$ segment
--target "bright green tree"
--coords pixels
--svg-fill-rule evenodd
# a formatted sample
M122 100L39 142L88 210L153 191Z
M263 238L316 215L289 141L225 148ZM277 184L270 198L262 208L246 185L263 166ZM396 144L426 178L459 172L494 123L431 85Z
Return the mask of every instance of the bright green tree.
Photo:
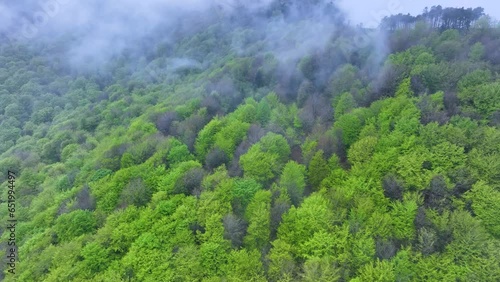
M322 150L318 150L314 155L311 160L309 164L308 171L308 179L314 190L318 190L322 181L327 177L330 171L328 165L327 161L324 159Z
M299 164L293 161L289 161L285 166L281 175L280 182L280 186L287 189L289 195L293 204L297 206L301 202L306 184L305 173L306 175L306 170L305 166Z
M249 223L247 231L247 235L244 240L246 246L250 249L254 249L262 251L269 242L270 238L270 221L271 217L270 213L271 209L271 191L259 190L254 196L252 200L249 204L245 213L245 216Z

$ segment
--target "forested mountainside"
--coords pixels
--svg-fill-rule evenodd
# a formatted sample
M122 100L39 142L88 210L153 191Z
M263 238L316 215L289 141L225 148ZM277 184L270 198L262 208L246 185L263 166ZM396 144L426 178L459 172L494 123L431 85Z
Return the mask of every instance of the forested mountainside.
M3 281L500 281L500 29L481 8L457 9L434 7L417 17L397 15L385 19L379 30L349 26L334 2L288 0L250 8L242 4L212 8L154 28L125 49L82 52L80 34L19 40L7 34L0 45L0 159L2 256L16 255L15 269L7 262L0 265ZM13 217L17 220L14 232L8 224Z

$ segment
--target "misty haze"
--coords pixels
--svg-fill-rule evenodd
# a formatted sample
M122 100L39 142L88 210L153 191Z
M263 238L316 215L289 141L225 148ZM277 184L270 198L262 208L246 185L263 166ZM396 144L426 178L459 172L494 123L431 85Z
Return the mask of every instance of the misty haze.
M313 0L167 0L119 1L22 0L0 2L0 219L1 281L448 281L500 281L500 64L500 6L493 1Z

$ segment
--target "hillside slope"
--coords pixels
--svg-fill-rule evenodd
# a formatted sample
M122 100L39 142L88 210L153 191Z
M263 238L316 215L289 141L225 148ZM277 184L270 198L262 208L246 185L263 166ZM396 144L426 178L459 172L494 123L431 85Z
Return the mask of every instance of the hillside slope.
M408 20L400 15L384 19L389 25L377 30L349 27L335 5L321 1L274 1L269 6L210 10L202 28L193 28L186 22L160 27L134 47L122 50L99 63L66 57L79 40L71 35L54 40L0 43L0 182L3 188L0 216L5 223L11 216L7 186L15 183L16 253L19 259L13 276L8 264L1 264L3 281L500 281L500 113L500 32L478 8L463 25L453 21L448 14L423 15ZM1 225L1 254L8 255L11 231Z

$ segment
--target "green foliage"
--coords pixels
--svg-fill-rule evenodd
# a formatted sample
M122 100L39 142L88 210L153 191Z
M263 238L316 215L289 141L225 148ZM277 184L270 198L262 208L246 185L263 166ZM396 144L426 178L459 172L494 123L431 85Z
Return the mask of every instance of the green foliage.
M305 164L309 164L312 159L316 153L318 142L314 140L308 139L306 139L304 143L301 146L302 153L303 157L303 160Z
M72 183L70 183L70 180L68 176L66 175L64 175L57 181L56 188L59 191L66 191L71 189Z
M159 189L165 191L169 193L178 193L182 191L175 191L176 184L181 180L185 173L192 169L197 168L201 168L201 164L195 161L185 161L187 162L182 162L178 164L159 180Z
M417 188L422 189L428 185L432 177L432 173L426 165L430 159L429 152L425 149L421 147L417 147L412 151L405 155L400 156L396 165L396 171L405 181L408 186Z
M458 57L460 52L461 52L462 47L460 42L456 39L452 40L446 40L436 47L436 53L437 57L443 60L450 61L454 60Z
M415 64L418 65L423 65L434 64L436 60L434 56L431 53L427 52L421 52L415 59Z
M410 78L405 78L398 88L395 94L395 97L405 97L409 98L413 96L414 94L412 90L411 89L411 82Z
M305 243L313 238L316 232L327 231L331 229L331 224L334 219L334 214L332 212L329 201L319 194L314 194L305 199L301 206L297 208L293 207L283 217L283 221L278 230L278 237L291 245L291 251L294 255L303 257L312 250L306 247Z
M160 243L151 232L145 232L134 242L128 253L122 260L122 268L128 277L140 280L148 280L153 278L151 277L157 277L160 279L165 279L168 274L166 265L160 263L161 261L169 258L170 256L160 251Z
M347 113L356 107L356 102L353 97L351 93L347 92L341 95L338 100L334 107L334 115L335 119L337 119L342 116L342 115Z
M482 179L490 183L497 185L500 183L500 179L497 172L500 167L500 158L498 158L500 135L500 134L495 128L486 128L482 133L479 138L481 138L479 145L471 150L468 155L468 163L474 174L477 179Z
M400 66L410 67L417 64L417 58L419 63L419 65L429 58L428 54L433 54L430 50L424 46L420 45L415 45L417 46L412 46L405 51L392 54L389 55L388 62L395 65Z
M73 154L78 150L79 146L78 144L69 144L65 146L61 152L61 160L64 162L68 161L68 160L71 156Z
M378 139L375 137L369 136L359 140L351 146L348 152L348 157L349 161L353 164L362 164L369 161L373 154L375 150Z
M252 98L249 98L245 100L244 104L240 105L234 112L229 115L228 114L228 119L230 119L234 118L244 123L252 123L256 121L257 121L256 116L257 107L258 105L256 101Z
M8 158L3 158L0 162L0 169L1 169L5 172L11 171L15 173L17 177L19 174L22 163L20 159L15 157L6 157ZM3 173L5 174L0 175L0 181L3 183L6 179L7 181L8 177L7 173Z
M271 200L271 192L269 191L260 190L256 192L253 198L249 204L245 213L245 216L249 223L247 231L247 235L244 240L246 246L250 249L255 249L261 251L267 246L270 239L270 222Z
M258 181L265 182L275 177L277 173L279 173L290 155L290 148L287 142L282 136L273 133L269 133L260 139L261 140L250 148L247 153L240 158L240 162L246 177L253 178Z
M329 170L328 164L323 155L323 152L324 151L320 150L315 153L309 164L308 171L308 179L314 189L319 189L321 183L328 175L330 171Z
M273 247L268 255L268 258L270 262L268 272L268 276L274 281L291 281L293 277L297 267L295 263L294 258L291 251L293 246L282 240L278 239L272 242Z
M301 127L298 117L299 108L294 104L288 107L282 104L278 104L271 112L270 120L269 122L271 125L278 126L286 131L295 130Z
M312 282L317 281L325 282L330 281L337 281L341 278L340 274L340 270L331 261L328 257L319 258L315 257L309 259L305 261L303 268L302 281Z
M228 124L223 127L215 136L215 143L214 145L221 149L232 159L236 146L240 144L246 136L250 125L249 123L238 121L240 120L233 120L228 122Z
M199 254L199 250L194 246L188 246L184 247L181 247L174 257L173 267L176 271L172 273L173 277L172 279L181 280L198 281L202 279L203 269L201 268L201 264Z
M77 210L70 213L59 216L55 222L54 229L58 239L62 242L67 241L75 237L94 231L96 227L97 222L94 214L89 211Z
M204 159L209 150L213 145L215 141L216 135L221 129L223 125L222 121L218 118L214 118L200 131L196 140L195 146L195 150L197 155L199 159Z
M262 186L255 180L251 178L246 178L235 181L233 188L232 194L234 199L237 200L240 205L244 208L249 204L251 200L257 192L262 189Z
M178 164L185 162L194 160L194 158L186 145L181 143L173 142L175 145L172 146L167 155L166 160L168 164L172 167L176 166Z
M150 200L153 192L152 188L145 184L141 178L137 178L128 183L122 191L120 196L119 203L119 207L126 207L129 205L134 205L139 207L147 204Z
M499 214L500 208L500 192L488 185L484 182L477 182L473 187L467 194L467 199L472 202L472 208L474 212L481 221L483 225L492 235L496 237L500 237L500 218Z
M471 46L469 54L469 59L474 62L477 62L482 60L485 54L485 50L484 45L480 42L478 42Z
M352 247L351 254L350 262L353 269L360 269L364 265L368 264L372 261L375 254L375 243L373 238L366 233L362 234L357 234L353 239L351 249Z
M463 90L465 90L470 87L474 87L477 86L491 82L492 78L492 75L490 70L483 70L479 69L467 74L462 77L458 84L458 87Z
M269 121L271 113L271 108L268 102L267 103L267 99L261 99L261 100L258 105L256 111L256 119L259 123L264 125Z
M449 142L442 142L431 148L431 153L432 155L430 159L432 163L433 170L437 172L442 172L449 171L454 168L460 167L465 165L466 157L464 153L464 149L456 145Z
M351 45L361 30L336 22L335 26L343 31L330 34L327 41L309 35L322 34L334 24L319 14L336 15L336 4L329 1L274 1L271 6L253 10L242 4L231 11L207 18L202 11L153 30L175 31L175 41L153 32L140 45L151 52L135 57L133 48L109 57L100 68L89 62L77 70L62 57L79 37L20 42L0 43L0 182L5 187L15 185L16 209L16 244L20 256L14 277L3 268L5 281L500 281L500 137L499 28L479 9L430 7L420 18L401 14L383 19L389 54L380 56L379 40L364 42L363 47ZM5 222L9 217L9 190L4 188L0 216ZM0 239L7 243L11 232L4 227ZM204 25L193 29L191 23L201 18ZM17 174L15 181L7 178L9 169Z
M96 181L101 179L108 175L111 175L112 173L112 171L108 169L100 169L96 171L95 172L90 179L90 181Z
M414 133L418 126L418 122L420 119L420 112L416 107L411 101L411 100L404 96L402 96L392 99L388 99L384 101L385 107L383 107L378 117L378 122L381 133L386 134L395 129L397 124L401 132L409 134Z
M361 88L361 82L358 77L358 69L354 66L350 64L346 64L338 69L336 71L332 76L330 83L331 93L331 97L335 97L342 93L349 92L353 90Z
M406 200L403 202L395 202L392 206L392 210L389 212L393 222L393 233L395 238L402 239L409 239L414 237L415 229L414 225L414 221L416 214L418 206L415 200Z
M197 99L193 99L184 104L185 105L180 105L175 108L175 112L179 115L184 118L187 118L192 115L198 107L199 105L199 100Z
M374 265L368 265L364 266L360 272L360 275L351 281L370 281L368 280L375 281L386 282L395 281L395 276L392 264L387 261L381 261L377 260Z
M228 261L227 279L230 281L239 281L244 282L249 281L253 282L266 281L264 274L263 266L260 260L260 254L257 250L248 251L245 249L240 250L232 250L229 256Z
M487 84L482 84L478 86L469 88L462 91L457 95L461 101L464 111L475 113L482 116L484 118L490 118L492 113L496 111L500 108L500 82L493 83Z
M305 174L306 176L306 170L305 166L299 164L293 161L289 161L285 166L282 173L280 180L280 186L286 189L291 200L294 205L298 206L301 201L303 196L306 183Z
M135 120L137 121L132 122L129 129L127 133L131 135L137 135L137 133L148 135L156 132L157 131L154 124L150 122L145 122L139 119Z
M120 165L121 168L126 168L131 167L135 165L135 161L134 158L131 153L126 152L126 153L123 154L121 158Z
M91 242L82 249L81 254L84 260L84 264L86 269L90 270L89 277L94 276L91 274L97 273L107 268L110 261L108 250L106 248L95 242Z
M204 276L214 278L219 277L225 274L225 269L224 271L223 266L227 264L228 256L224 247L220 243L212 242L205 242L200 247L200 255Z
M348 146L352 144L357 140L358 136L361 131L362 127L362 123L359 118L355 115L351 113L352 114L346 114L340 117L335 123L334 128L340 130L342 134L342 140L344 144Z

